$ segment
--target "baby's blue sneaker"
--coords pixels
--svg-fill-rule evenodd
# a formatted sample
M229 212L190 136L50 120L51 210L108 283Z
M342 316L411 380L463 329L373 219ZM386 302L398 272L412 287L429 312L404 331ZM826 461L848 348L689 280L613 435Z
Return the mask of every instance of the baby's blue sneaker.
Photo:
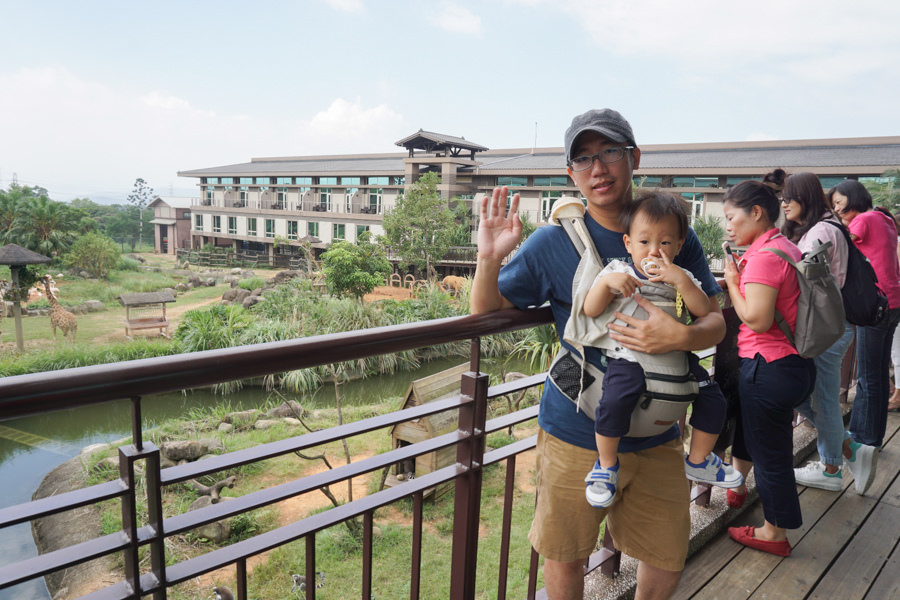
M615 497L619 466L618 461L613 468L607 468L601 467L598 460L593 468L585 478L586 485L585 494L588 503L597 508L605 508L611 505Z
M685 471L688 479L711 486L716 486L731 489L739 487L743 484L743 477L741 473L728 464L723 462L715 453L710 453L704 462L699 464L693 464L685 457Z

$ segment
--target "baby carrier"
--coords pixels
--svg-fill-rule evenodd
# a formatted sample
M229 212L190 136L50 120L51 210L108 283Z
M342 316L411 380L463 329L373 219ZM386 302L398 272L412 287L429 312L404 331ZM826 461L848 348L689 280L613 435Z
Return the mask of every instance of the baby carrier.
M550 379L557 388L574 402L577 408L593 419L602 393L602 371L583 359L585 345L613 350L614 342L607 334L607 326L613 317L595 319L586 316L583 311L584 298L603 266L603 262L590 238L583 220L584 206L580 200L571 197L560 199L554 204L550 222L563 227L581 257L573 282L573 304L563 339L579 351L581 357L563 347L550 367ZM684 351L675 351L662 354L651 354L631 351L645 373L646 389L644 395L632 413L630 427L626 435L630 437L648 437L663 433L686 414L688 405L698 397L699 383L689 370L688 353ZM675 317L676 291L672 286L644 281L640 291L641 295ZM611 315L616 311L642 320L649 316L632 298L617 298L603 315Z

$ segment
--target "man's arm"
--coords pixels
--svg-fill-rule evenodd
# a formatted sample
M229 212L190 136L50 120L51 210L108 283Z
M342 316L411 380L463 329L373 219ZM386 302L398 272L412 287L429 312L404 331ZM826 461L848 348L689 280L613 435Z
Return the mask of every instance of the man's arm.
M515 247L520 242L522 231L522 223L518 215L519 194L515 194L512 199L509 210L505 212L505 202L508 195L508 187L493 189L492 197L483 199L480 209L480 218L478 234L478 251L475 274L470 292L470 313L476 314L514 307L512 303L501 294L498 288L498 277L503 260Z
M716 296L709 298L709 314L695 319L691 326L682 324L648 300L640 296L635 296L635 300L646 310L649 316L645 321L620 313L615 314L625 325L613 323L609 325L610 337L629 349L654 354L676 350L689 351L701 350L715 345L723 339L726 331L724 318Z

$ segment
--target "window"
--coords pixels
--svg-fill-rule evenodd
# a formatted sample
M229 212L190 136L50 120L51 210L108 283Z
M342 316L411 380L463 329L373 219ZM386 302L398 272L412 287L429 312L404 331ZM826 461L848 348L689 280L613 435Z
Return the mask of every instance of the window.
M195 217L195 229L199 231L203 231L203 215L201 214L196 214Z
M636 187L643 188L656 188L661 187L662 183L662 176L635 176L633 180Z
M701 188L699 187L718 188L718 177L695 177L695 187Z
M213 215L213 232L216 233L220 233L221 231L221 216L217 215Z
M251 177L240 177L238 182L242 185L249 185L253 184L253 178Z
M368 181L367 181L369 185L389 185L389 177L368 177Z
M536 176L534 179L534 186L539 187L566 187L569 185L569 181L568 177L562 176Z
M239 195L239 202L238 207L246 207L247 205L249 192L247 187L241 187Z
M333 224L333 229L332 240L334 241L345 240L345 224Z
M540 194L542 199L541 206L541 219L544 221L548 220L551 211L554 203L563 195L563 191L545 191Z
M341 177L341 184L347 186L357 186L361 184L361 177Z
M307 235L313 237L318 237L319 233L319 222L307 222Z
M227 221L228 225L228 234L237 234L237 217L229 216Z
M287 223L287 238L290 240L298 240L298 221L290 220Z
M497 179L497 186L507 186L511 187L522 186L527 186L527 177L515 176L499 176Z
M214 188L208 187L205 192L205 200L203 204L209 206L213 204L214 198Z
M319 188L319 206L322 207L318 210L331 211L331 200L332 188Z
M272 183L271 178L269 177L257 177L256 180L256 184L259 185L264 185L266 186Z
M819 179L823 188L827 190L837 185L846 179L845 177L835 176L820 176Z
M352 211L351 202L353 195L360 190L357 188L347 188L345 191L345 213L351 213Z
M265 238L275 238L275 219L265 219Z
M391 182L392 185L403 186L405 185L405 176L394 176L390 178Z
M214 185L219 183L219 178L215 177L208 177L203 180L203 183L210 184Z
M257 236L257 218L253 217L247 218L247 224L248 236L253 236L253 237Z
M726 182L726 187L731 187L740 183L744 181L755 179L754 177L734 176L728 176Z
M220 183L226 185L235 183L234 182L232 177L231 177L222 177Z
M287 188L277 188L276 200L276 204L274 208L281 209L285 208L287 203Z
M276 180L276 184L279 185L290 185L293 183L291 177L277 177Z
M370 226L366 225L356 225L356 240L358 241L366 233L370 231Z
M297 185L308 185L306 186L312 185L312 177L296 177L296 181L295 181Z
M321 185L337 185L337 177L320 177L318 183Z
M689 217L692 223L693 219L701 216L703 211L704 198L704 194L700 193L692 194L694 193L681 193L680 197L690 204L689 213Z
M677 188L682 187L695 187L694 182L694 178L689 176L677 176L673 178L673 182L672 186Z
M368 191L368 214L381 214L382 210L383 189L379 188L373 188Z

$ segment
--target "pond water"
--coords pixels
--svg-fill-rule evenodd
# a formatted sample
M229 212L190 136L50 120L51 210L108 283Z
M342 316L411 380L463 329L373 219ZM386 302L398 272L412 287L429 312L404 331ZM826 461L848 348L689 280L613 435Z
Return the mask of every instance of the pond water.
M95 405L0 422L0 479L3 489L0 499L0 508L28 502L48 472L69 459L78 455L83 447L93 444L114 441L130 436L131 421L129 400ZM226 402L235 410L243 410L280 402L280 398L259 388L249 387L228 396L217 395L206 389L146 397L141 404L145 430L169 418L182 417L191 410L214 406ZM345 405L364 405L396 399L398 406L412 381L465 362L461 357L429 362L416 371L347 382L342 387L342 400ZM0 566L37 555L29 523L0 529ZM0 600L50 600L42 578L0 591ZM298 401L307 409L334 407L334 385L325 385L314 394L301 397L287 396ZM498 372L501 366L493 361L483 361L482 370L491 373ZM506 366L506 370L524 370L524 364Z

